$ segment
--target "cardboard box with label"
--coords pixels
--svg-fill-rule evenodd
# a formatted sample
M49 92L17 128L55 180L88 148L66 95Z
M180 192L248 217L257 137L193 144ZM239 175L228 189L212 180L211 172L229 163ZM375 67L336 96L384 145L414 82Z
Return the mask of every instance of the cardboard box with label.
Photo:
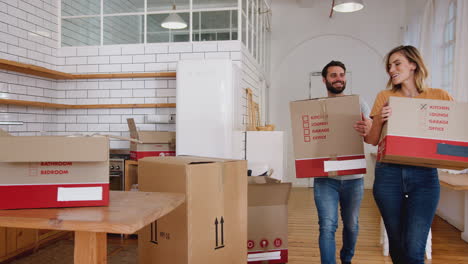
M248 187L248 238L247 242L248 252L248 262L252 264L269 263L288 263L288 200L291 187L291 183L282 183L275 179L264 176L252 176L248 178L249 182Z
M176 157L149 157L139 160L138 172L139 190L147 192L170 192L186 194L186 202L172 212L148 226L138 232L138 246L139 264L204 264L211 263L238 264L247 262L247 251L246 247L247 235L247 192L246 161L216 159L186 156Z
M133 118L127 119L131 138L138 140L140 142L131 142L130 147L130 155L131 159L138 160L145 157L160 156L175 156L175 142L176 136L175 132L165 131L138 131Z
M468 104L450 101L395 97L389 97L389 104L392 108L392 115L384 126L377 154L377 160L383 162L440 168L455 169L459 170L468 168L468 122L466 116L468 112Z
M83 137L41 136L0 136L0 195L0 209L41 208L60 207L97 206L107 206L109 202L109 139L103 136Z
M337 176L366 173L366 164L364 152L363 139L353 128L355 122L361 120L359 97L355 95L345 96L321 98L308 100L296 101L290 103L290 110L292 126L292 134L295 158L296 178Z

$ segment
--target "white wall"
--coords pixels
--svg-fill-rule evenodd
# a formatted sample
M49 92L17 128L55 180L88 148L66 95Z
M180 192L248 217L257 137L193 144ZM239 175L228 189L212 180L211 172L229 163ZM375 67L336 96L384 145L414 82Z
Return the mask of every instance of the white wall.
M272 5L273 14L272 35L270 109L271 122L276 124L277 128L286 132L285 137L287 164L287 172L286 179L297 185L307 185L309 181L295 179L292 144L290 132L289 101L308 98L309 94L309 73L321 70L325 64L332 60L341 60L346 64L348 71L352 72L353 93L362 95L371 107L377 93L385 87L387 79L384 69L383 58L388 51L401 43L402 35L402 21L405 17L405 0L388 1L384 0L365 1L366 7L357 13L335 13L330 20L329 16L331 1L321 1L315 0L311 8L300 8L295 1L273 0ZM315 89L326 89L322 86Z

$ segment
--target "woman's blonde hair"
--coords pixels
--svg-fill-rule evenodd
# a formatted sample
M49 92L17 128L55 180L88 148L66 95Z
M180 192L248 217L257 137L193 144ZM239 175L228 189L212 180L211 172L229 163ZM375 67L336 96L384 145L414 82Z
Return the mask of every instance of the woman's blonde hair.
M419 51L413 46L408 45L404 46L403 45L397 47L393 49L387 54L385 58L386 64L386 70L388 74L390 67L389 68L390 61L389 63L390 56L397 52L400 53L407 58L410 63L413 63L417 66L414 72L414 76L417 90L420 94L424 91L426 87L425 80L428 76L428 70L424 63L423 59ZM392 89L393 92L397 91L401 89L401 84L393 85L391 75L387 83L387 87Z

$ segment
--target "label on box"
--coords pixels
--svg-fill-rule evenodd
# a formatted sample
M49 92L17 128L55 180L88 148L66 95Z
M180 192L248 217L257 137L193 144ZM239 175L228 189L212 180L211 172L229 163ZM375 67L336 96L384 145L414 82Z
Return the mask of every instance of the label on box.
M103 192L102 187L69 187L71 188L63 187L59 187L57 190L57 201L89 201L102 200L103 198Z

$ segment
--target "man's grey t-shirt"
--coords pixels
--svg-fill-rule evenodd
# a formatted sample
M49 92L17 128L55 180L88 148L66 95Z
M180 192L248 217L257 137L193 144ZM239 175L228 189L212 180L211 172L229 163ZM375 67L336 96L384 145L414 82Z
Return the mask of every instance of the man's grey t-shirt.
M329 178L337 180L347 180L358 179L364 177L364 174L355 174L351 175L339 176L331 177L327 177ZM361 113L363 113L364 117L371 119L370 118L370 109L367 103L360 97L360 103Z

